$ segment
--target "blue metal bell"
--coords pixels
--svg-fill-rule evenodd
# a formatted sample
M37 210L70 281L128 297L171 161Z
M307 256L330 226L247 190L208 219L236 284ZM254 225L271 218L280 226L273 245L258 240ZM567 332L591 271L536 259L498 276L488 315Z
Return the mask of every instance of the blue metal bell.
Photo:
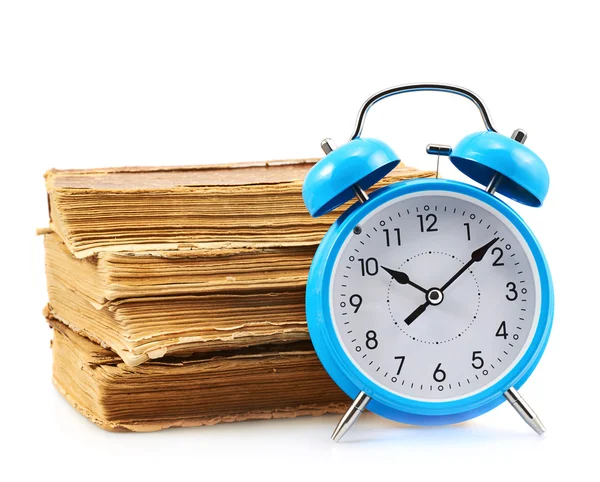
M450 158L451 162L464 174L476 182L486 186L490 183L495 174L500 173L502 177L495 191L520 203L535 207L541 206L547 194L549 186L549 176L547 168L541 159L532 151L518 141L493 131L475 133L463 138L452 151Z
M356 138L329 153L312 167L305 178L302 191L304 202L310 214L314 217L318 217L331 211L355 197L353 186L357 185L365 191L384 177L399 164L400 160L390 147L378 140L372 139Z

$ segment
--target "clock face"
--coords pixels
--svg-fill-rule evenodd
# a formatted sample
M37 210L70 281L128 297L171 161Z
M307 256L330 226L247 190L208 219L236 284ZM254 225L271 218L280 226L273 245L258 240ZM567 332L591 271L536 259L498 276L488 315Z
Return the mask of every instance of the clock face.
M446 401L465 398L483 390L497 381L515 365L529 346L537 325L540 311L539 276L531 251L515 227L495 209L473 198L461 194L441 191L428 191L402 196L381 206L363 218L343 244L334 265L330 290L331 313L336 333L344 350L356 366L377 385L406 398L428 401Z

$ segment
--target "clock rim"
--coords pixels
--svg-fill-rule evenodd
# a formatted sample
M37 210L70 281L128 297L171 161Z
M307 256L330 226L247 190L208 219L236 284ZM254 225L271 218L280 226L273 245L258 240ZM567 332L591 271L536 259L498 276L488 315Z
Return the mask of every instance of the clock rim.
M367 407L372 411L388 418L404 422L424 425L456 423L487 412L504 401L503 393L512 386L518 389L529 377L537 365L545 349L552 326L554 299L551 277L547 262L538 241L520 216L508 204L478 188L458 181L434 179L420 179L397 183L377 190L365 204L355 203L335 222L324 237L313 259L307 282L306 299L306 310L309 333L317 354L327 372L340 388L353 399L361 390L372 398ZM340 341L336 335L330 308L330 284L336 259L353 227L373 211L390 201L406 195L426 191L438 191L461 194L475 199L497 210L513 225L523 238L531 252L536 265L540 291L540 309L535 332L527 349L512 369L483 391L451 401L416 400L398 395L380 386L357 367L344 350Z

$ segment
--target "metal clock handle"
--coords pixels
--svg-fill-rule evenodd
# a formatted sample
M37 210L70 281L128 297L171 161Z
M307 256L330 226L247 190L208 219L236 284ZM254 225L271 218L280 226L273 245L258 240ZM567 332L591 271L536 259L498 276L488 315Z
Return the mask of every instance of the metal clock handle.
M488 131L497 132L488 110L483 101L478 95L471 91L461 87L448 84L438 83L417 83L401 85L383 90L373 95L364 102L359 112L353 133L349 141L355 140L360 137L363 129L367 113L372 106L379 101L391 96L403 93L421 91L434 91L450 93L462 96L472 101L478 108L485 126ZM426 151L430 154L438 154L438 170L439 168L439 155L449 156L453 150L448 146L429 144ZM365 203L369 198L366 192L356 183L352 187L356 196L361 203ZM327 138L320 144L326 155L335 150L336 146L332 139ZM496 188L502 179L502 175L496 174L488 187L488 192L493 195ZM524 134L522 143L526 137L525 131L520 131Z
M462 96L472 101L478 108L486 128L489 131L498 132L494 126L488 110L481 98L471 91L461 87L448 84L436 83L417 83L415 84L407 84L394 87L383 90L373 95L365 101L360 110L358 115L353 133L350 139L351 141L361 136L367 113L372 106L378 102L388 97L403 93L421 91L434 91L450 93Z
M477 94L465 88L449 84L437 83L417 83L413 84L407 84L389 88L381 91L373 95L365 101L360 110L358 115L353 133L350 139L351 141L361 136L367 113L372 106L378 102L386 98L403 93L423 91L433 91L450 93L462 96L473 102L477 107L481 115L484 125L488 131L499 132L494 125L488 110L483 101ZM443 145L431 144L426 148L427 154L438 155L438 171L439 169L439 155L448 156L452 153L452 147ZM486 189L489 194L494 194L503 177L500 173L495 173ZM512 134L511 138L523 144L528 136L523 129L516 129Z

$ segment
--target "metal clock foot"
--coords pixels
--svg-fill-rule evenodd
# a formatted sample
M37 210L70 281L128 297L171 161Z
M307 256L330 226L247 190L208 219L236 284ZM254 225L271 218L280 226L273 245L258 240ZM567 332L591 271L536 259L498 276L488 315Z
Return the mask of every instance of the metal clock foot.
M546 430L540 419L514 387L510 387L504 394L505 398L524 420L538 435L542 435Z
M361 391L355 399L350 407L340 420L331 437L335 442L339 441L353 425L360 416L368 403L371 399L368 395Z

